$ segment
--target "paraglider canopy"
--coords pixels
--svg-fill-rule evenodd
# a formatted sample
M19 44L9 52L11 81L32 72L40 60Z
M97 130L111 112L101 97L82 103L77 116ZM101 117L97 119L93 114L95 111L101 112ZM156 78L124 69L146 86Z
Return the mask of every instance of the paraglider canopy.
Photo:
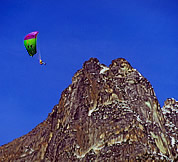
M29 55L33 57L33 54L34 56L37 52L36 46L37 36L39 32L37 31L33 31L35 32L32 32L26 35L24 39L24 44Z
M40 52L38 52L38 55L37 53L37 44L36 46L37 42L37 36L39 32L37 31L33 31L35 32L32 32L26 35L24 39L24 44L27 51L29 55L33 57L36 53L38 56L39 57L39 61L40 65L46 65L46 63L42 61Z

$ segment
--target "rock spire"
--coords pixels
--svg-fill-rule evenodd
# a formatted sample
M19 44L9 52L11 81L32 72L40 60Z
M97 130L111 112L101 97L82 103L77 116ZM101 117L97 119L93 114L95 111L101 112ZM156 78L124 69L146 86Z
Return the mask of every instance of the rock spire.
M177 122L178 102L173 99L168 99L162 109L159 104L152 86L146 78L145 78L124 59L120 58L113 60L109 67L102 64L96 58L92 58L83 64L83 68L76 72L72 79L72 83L62 92L60 100L58 104L54 106L52 112L48 115L47 119L27 134L7 144L0 147L0 161L14 161L18 162L27 161L37 161L52 162L59 161L64 162L85 161L172 161L177 159L177 136L176 132L178 127Z

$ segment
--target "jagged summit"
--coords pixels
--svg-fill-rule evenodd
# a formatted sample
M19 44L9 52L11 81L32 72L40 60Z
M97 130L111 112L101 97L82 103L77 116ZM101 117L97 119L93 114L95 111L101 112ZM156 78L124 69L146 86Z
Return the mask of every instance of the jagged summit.
M73 77L71 85L63 91L59 103L53 109L46 120L39 125L26 135L19 138L6 145L0 147L0 157L1 161L56 161L128 161L170 161L177 158L177 136L175 131L177 131L176 118L172 121L167 116L168 108L170 104L165 104L162 111L159 104L151 84L135 69L124 59L120 58L113 60L109 67L102 64L96 58L92 58L83 64L83 68L77 71ZM171 108L176 110L173 114L177 113L177 101L171 102ZM174 124L175 129L171 129L165 125L171 122Z

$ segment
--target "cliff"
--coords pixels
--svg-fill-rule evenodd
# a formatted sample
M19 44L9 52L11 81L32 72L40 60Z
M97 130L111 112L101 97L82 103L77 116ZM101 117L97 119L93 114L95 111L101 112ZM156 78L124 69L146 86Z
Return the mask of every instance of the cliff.
M29 133L7 144L0 147L0 161L14 161L18 162L33 161L53 162L58 161L63 162L72 161L162 161L172 161L177 159L177 130L178 124L177 122L178 102L173 99L166 100L162 110L159 104L154 91L150 83L135 69L123 58L115 59L109 67L102 64L95 58L92 58L83 64L83 68L76 73L72 79L72 84L62 92L59 103L55 105L52 111L48 116L46 120L40 124Z

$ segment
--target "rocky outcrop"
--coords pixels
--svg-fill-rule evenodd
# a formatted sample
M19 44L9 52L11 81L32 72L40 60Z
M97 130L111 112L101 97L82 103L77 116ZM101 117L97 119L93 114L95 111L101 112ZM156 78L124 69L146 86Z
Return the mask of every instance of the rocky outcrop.
M28 134L15 140L10 143L0 147L0 157L1 161L45 161L43 162L68 161L172 161L177 159L177 137L176 133L177 129L177 101L170 99L165 102L165 106L161 109L151 84L135 69L124 59L120 58L112 61L112 64L108 67L100 63L96 58L92 58L85 62L82 69L77 72L72 79L72 84L62 92L59 103L53 109L46 120L40 124Z
M176 99L171 98L166 100L162 109L163 114L165 119L165 125L164 123L166 130L166 132L168 136L171 143L169 145L171 149L172 154L177 157L178 149L178 132L177 134L178 130L178 101L174 100Z

